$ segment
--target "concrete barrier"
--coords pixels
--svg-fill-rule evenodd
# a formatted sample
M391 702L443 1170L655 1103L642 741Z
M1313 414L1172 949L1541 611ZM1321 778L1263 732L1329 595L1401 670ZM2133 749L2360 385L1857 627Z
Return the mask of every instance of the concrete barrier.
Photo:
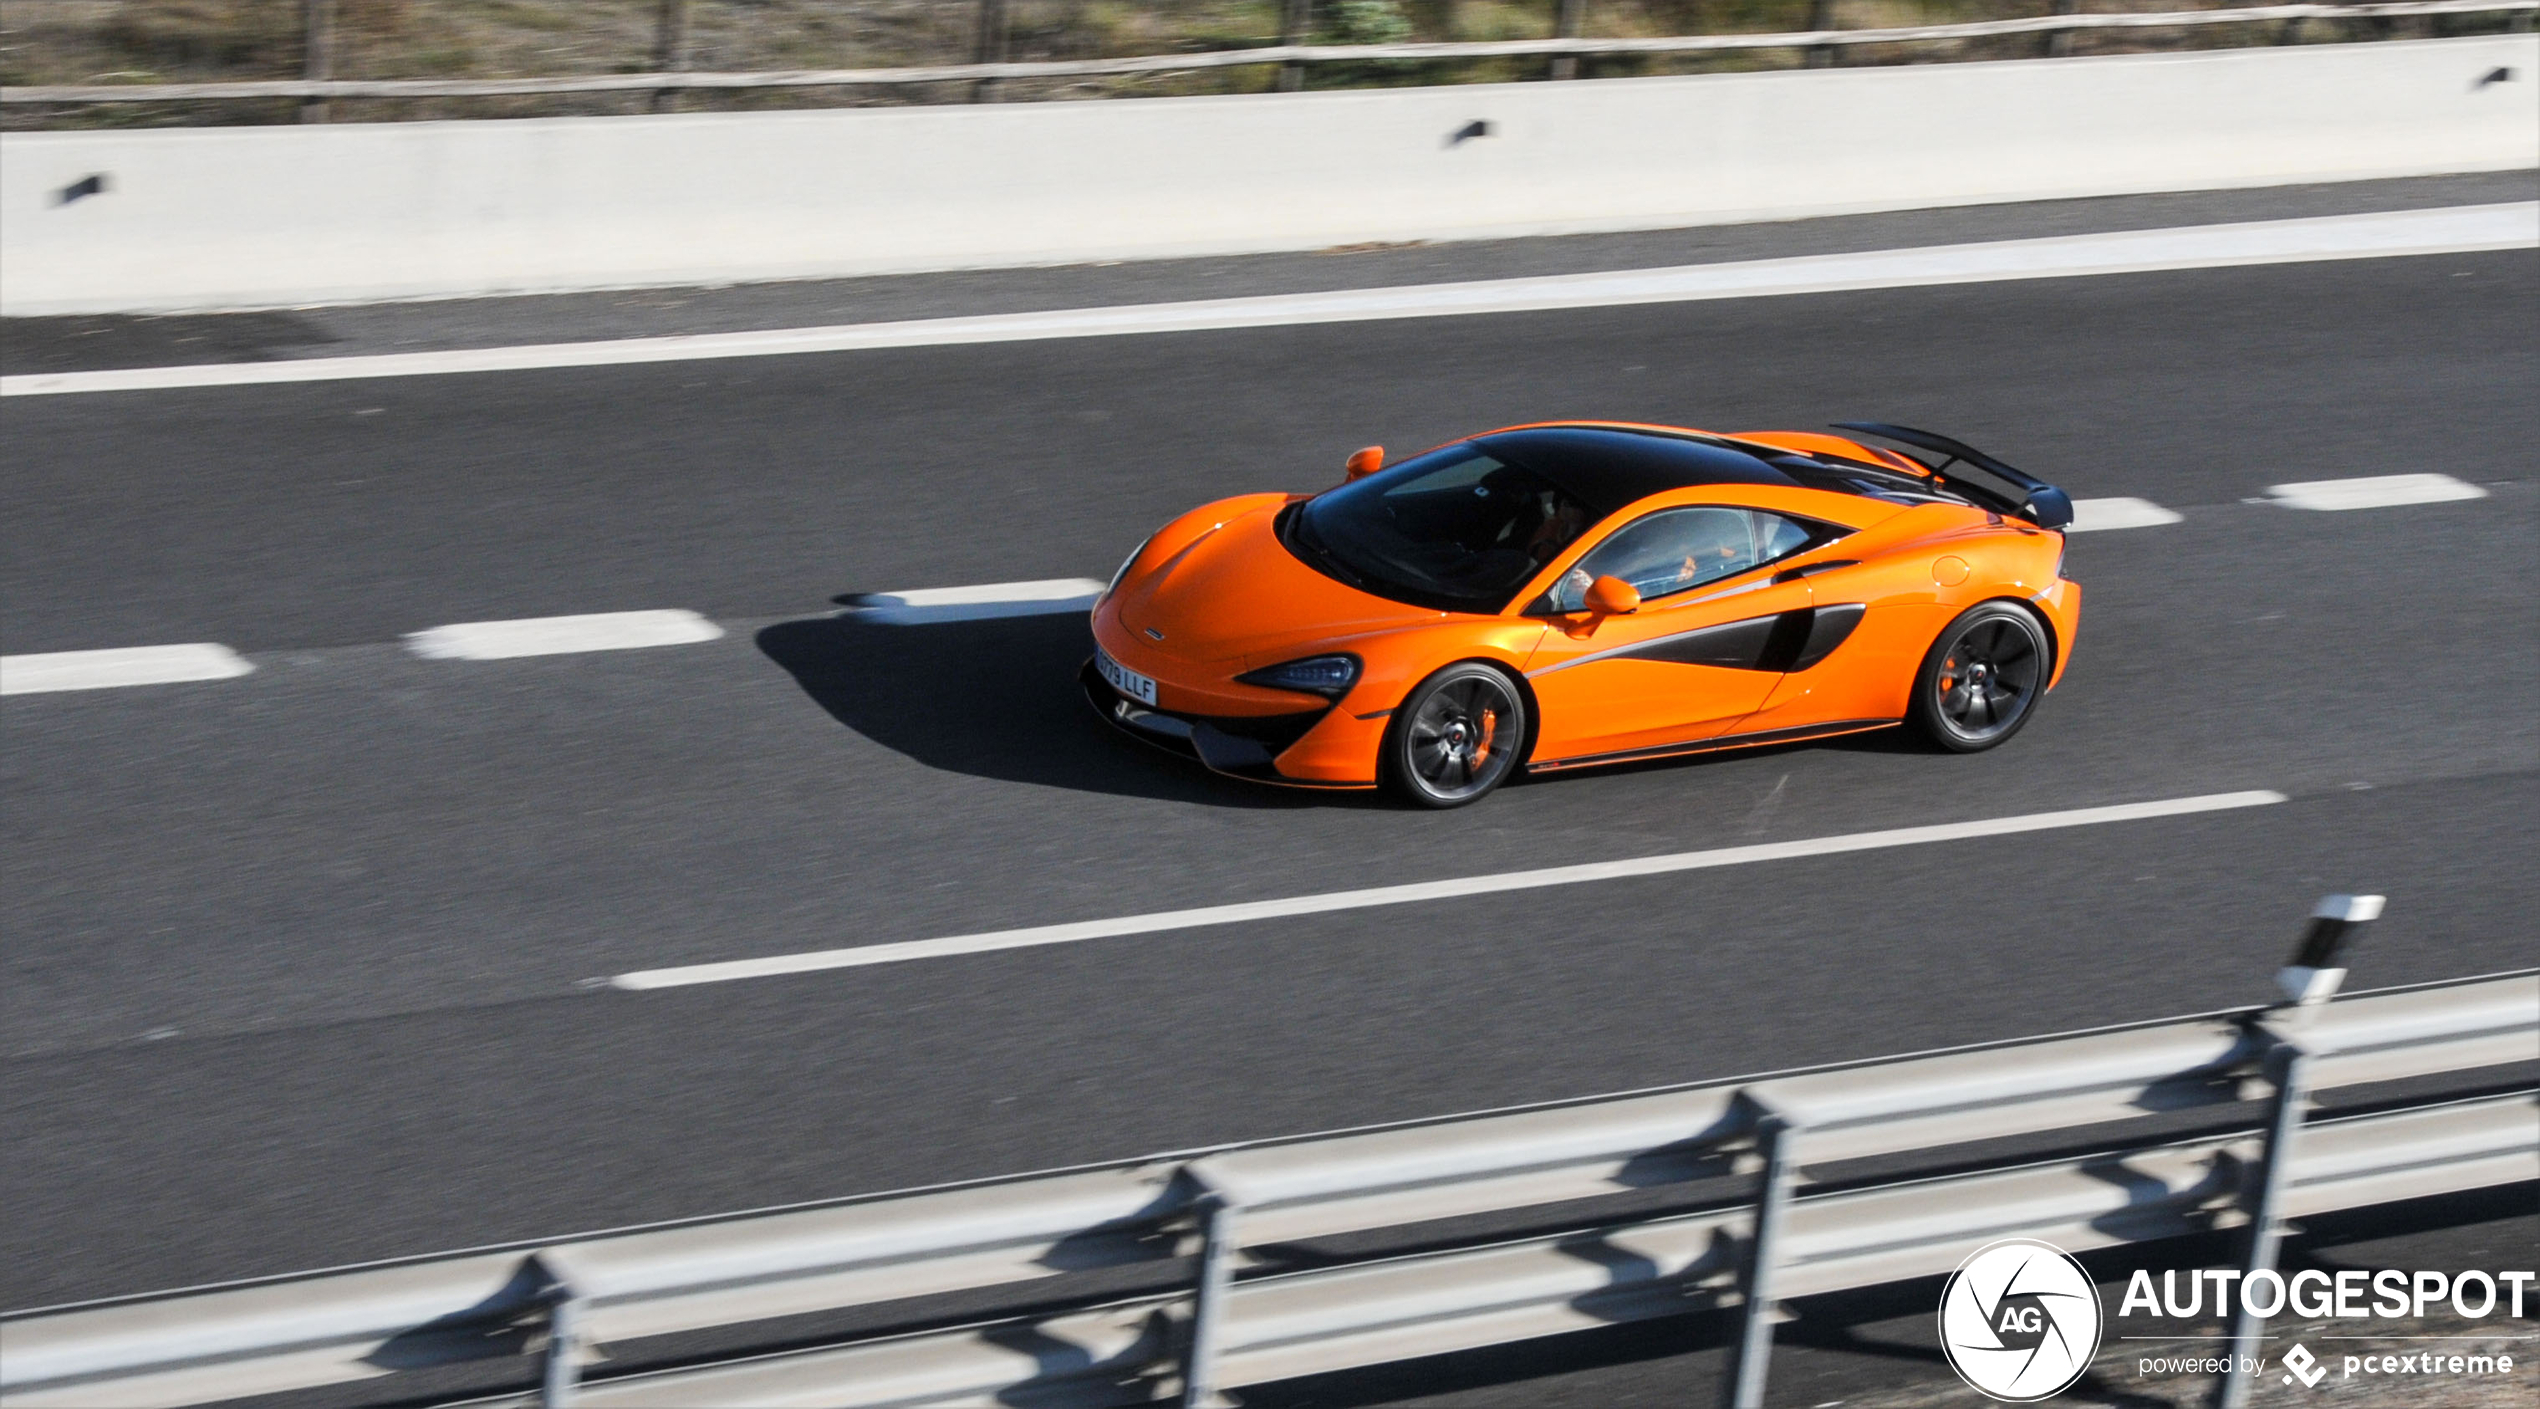
M2521 35L2098 58L1282 95L929 108L9 135L0 138L0 314L161 311L777 279L1304 249L1364 241L1449 240L1682 226L1866 211L2540 166L2540 37Z

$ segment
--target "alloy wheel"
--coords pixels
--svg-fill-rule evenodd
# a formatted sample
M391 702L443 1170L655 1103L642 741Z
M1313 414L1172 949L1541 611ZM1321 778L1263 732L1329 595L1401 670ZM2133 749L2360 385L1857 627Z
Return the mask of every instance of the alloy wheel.
M1403 725L1402 765L1414 790L1431 805L1451 805L1476 799L1501 782L1514 767L1523 736L1523 711L1514 689L1496 671L1477 667L1444 678L1420 696Z
M2033 703L2044 677L2045 651L2033 625L2004 612L1968 624L1946 648L1933 683L1939 715L1946 728L1968 743L1984 743L2002 736L2016 727Z

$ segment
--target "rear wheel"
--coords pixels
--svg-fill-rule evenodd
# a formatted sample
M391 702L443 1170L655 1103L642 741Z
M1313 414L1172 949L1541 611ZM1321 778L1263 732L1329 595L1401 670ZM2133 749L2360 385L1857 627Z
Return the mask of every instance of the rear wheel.
M1416 805L1440 809L1464 806L1485 796L1514 772L1528 726L1521 691L1504 673L1483 664L1467 663L1447 668L1419 684L1398 708L1385 740L1384 776L1394 791Z
M1951 752L1970 753L1995 747L2017 733L2032 714L2050 676L2051 649L2040 621L2026 609L2008 602L1990 602L1977 606L1952 621L1935 642L1917 676L1910 715L1922 733L1940 747Z

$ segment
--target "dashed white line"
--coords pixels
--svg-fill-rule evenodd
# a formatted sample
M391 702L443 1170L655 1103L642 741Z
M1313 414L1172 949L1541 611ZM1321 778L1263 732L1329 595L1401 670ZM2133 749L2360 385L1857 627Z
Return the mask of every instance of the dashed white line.
M863 324L429 352L0 376L0 397L618 365L872 349L1177 332L1745 298L1844 291L2526 248L2540 244L2540 202L2511 203L2129 231L1620 271Z
M406 636L410 651L423 658L483 660L688 644L718 639L724 629L695 612L673 609L451 624ZM221 679L250 673L254 666L223 645L200 643L0 657L0 696ZM1087 577L906 590L862 595L849 608L861 619L897 626L1089 610L1104 584ZM2343 511L2486 498L2487 489L2437 472L2272 485L2264 502L2313 511ZM2070 532L2081 533L2158 526L2181 522L2181 513L2136 496L2076 500Z
M1104 919L639 971L614 976L609 983L620 990L647 990L961 955L1357 909L1844 853L2184 815L2275 804L2289 800L2277 791L2245 791L1680 853Z
M2270 487L2267 501L2286 507L2317 511L2342 511L2488 498L2488 490L2441 473L2415 473L2409 474L2281 484Z
M255 667L228 647L214 642L0 656L0 695L86 690L225 679L250 674Z
M2181 522L2183 515L2148 500L2128 496L2078 500L2074 502L2074 520L2068 527L2068 532L2088 532L2130 529L2163 525Z
M450 624L407 635L406 642L413 654L428 659L482 660L692 644L716 639L724 634L722 627L692 611L670 609Z
M1105 584L1087 577L939 588L913 589L859 596L850 607L859 618L887 624L917 624L1028 615L1055 614L1089 610Z

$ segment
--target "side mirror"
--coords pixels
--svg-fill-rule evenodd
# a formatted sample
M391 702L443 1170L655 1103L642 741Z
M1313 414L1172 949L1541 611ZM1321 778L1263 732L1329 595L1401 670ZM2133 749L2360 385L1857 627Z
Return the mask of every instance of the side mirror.
M1345 465L1347 479L1353 481L1374 473L1383 467L1385 453L1382 446L1370 446L1361 449L1351 455Z
M1591 583L1584 595L1585 609L1599 617L1636 613L1641 603L1641 595L1633 585L1617 577L1601 575Z

